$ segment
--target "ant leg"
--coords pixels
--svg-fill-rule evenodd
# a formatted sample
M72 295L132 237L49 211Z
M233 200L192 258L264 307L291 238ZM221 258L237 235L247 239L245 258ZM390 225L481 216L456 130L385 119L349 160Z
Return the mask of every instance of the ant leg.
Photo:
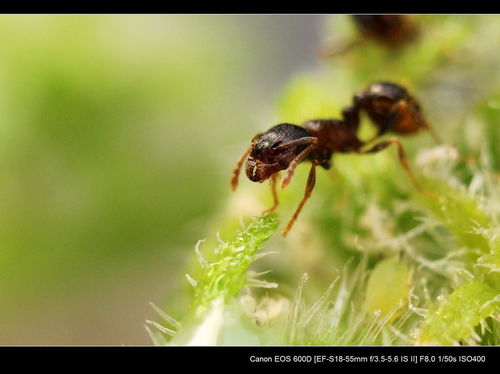
M377 153L377 152L381 151L394 143L398 148L398 154L400 162L406 171L410 178L413 184L418 191L430 197L435 198L438 196L434 193L423 190L414 175L410 168L406 154L403 147L398 139L394 138L389 140L380 142L371 148L365 151L360 152L363 154Z
M304 196L294 214L288 223L282 235L285 237L292 227L296 220L304 205L311 195L313 189L315 185L316 177L315 167L318 165L316 161L313 161L311 169L309 175Z
M378 139L386 133L386 130L378 130L376 135L375 135L371 138L368 140L363 142L363 146L367 146L372 143Z
M293 176L295 169L299 163L303 161L308 154L316 147L318 143L318 139L315 137L306 137L296 140L278 147L278 149L285 149L291 146L304 145L309 145L291 161L287 169L286 168L286 173L282 180L281 187L283 189L287 187L290 181Z
M251 151L252 147L251 145L244 153L240 159L238 161L232 175L231 182L231 186L233 191L236 191L238 184L238 180L241 168L245 160L248 156Z
M280 173L276 173L271 176L270 180L270 184L273 198L273 206L269 209L265 211L261 214L264 214L269 213L273 211L277 208L279 204L278 197L276 189L276 181Z

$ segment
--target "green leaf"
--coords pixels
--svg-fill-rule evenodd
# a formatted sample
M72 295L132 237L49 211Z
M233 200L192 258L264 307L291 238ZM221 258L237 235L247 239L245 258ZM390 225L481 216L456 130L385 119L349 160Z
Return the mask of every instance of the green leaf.
M202 269L201 278L197 280L191 310L197 317L202 317L214 299L222 297L225 302L237 296L241 289L249 283L248 273L249 267L254 260L256 253L269 238L276 232L279 222L278 216L274 214L268 214L263 216L254 217L242 228L238 231L230 241L226 242L221 241L214 250L215 256L213 261L209 262L202 256L198 247L197 251Z
M419 343L425 345L448 345L457 344L462 340L470 338L474 332L474 328L483 320L487 317L494 315L500 312L500 300L498 291L479 281L472 281L459 287L453 292L439 303L431 308L421 330L419 339Z

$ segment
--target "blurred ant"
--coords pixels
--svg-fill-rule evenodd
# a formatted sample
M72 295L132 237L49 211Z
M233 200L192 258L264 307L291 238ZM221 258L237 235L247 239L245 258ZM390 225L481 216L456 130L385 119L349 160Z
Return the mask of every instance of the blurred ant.
M368 39L371 39L386 47L396 49L406 45L412 42L417 38L419 31L416 25L412 22L408 16L404 15L352 15L355 23L362 35Z
M278 206L278 199L276 189L276 181L281 170L287 170L281 182L281 188L286 188L292 179L297 165L306 160L312 163L308 178L304 197L283 232L284 237L290 231L304 205L311 195L316 179L316 167L320 166L327 170L331 168L331 159L334 152L346 153L369 154L376 153L393 144L398 147L399 160L417 189L423 192L410 169L404 149L397 138L380 142L366 150L362 149L369 143L359 139L357 134L359 126L359 110L365 110L379 128L377 138L386 132L407 133L415 132L422 128L428 128L417 103L402 87L388 83L372 84L368 90L354 96L354 106L346 108L343 112L343 120L331 119L320 119L307 121L300 126L286 123L279 124L253 138L250 145L237 163L232 175L231 185L233 190L237 189L239 173L246 159L246 175L253 182L263 182L269 178L274 202L273 206L263 213L274 211Z
M367 40L372 40L382 46L390 50L397 50L402 48L416 40L420 32L416 24L406 15L366 15L352 15L352 18L361 35L361 37L346 43L333 42L326 44L323 48L322 56L331 57L342 54L353 48L358 46Z

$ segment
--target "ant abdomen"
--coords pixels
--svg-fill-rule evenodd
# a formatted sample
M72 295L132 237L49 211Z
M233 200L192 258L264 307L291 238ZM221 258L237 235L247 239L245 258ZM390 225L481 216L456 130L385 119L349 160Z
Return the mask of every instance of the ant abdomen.
M353 118L352 121L359 121L358 114L361 110L365 112L378 129L377 137L389 132L406 135L417 133L421 130L427 130L439 144L437 136L430 127L424 116L419 103L406 89L401 86L394 83L386 82L379 82L369 85L365 90L360 92L353 97L354 105L343 112L347 121L346 114Z

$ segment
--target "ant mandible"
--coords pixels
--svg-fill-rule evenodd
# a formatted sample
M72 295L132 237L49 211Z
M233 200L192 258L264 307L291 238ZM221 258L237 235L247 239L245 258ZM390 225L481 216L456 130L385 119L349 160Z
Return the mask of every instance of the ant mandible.
M332 156L335 152L346 153L369 154L376 153L394 144L398 147L399 160L417 189L423 191L411 171L404 149L397 138L382 141L367 149L362 148L388 131L403 134L414 133L423 128L429 129L417 102L404 88L392 83L376 83L369 86L368 89L354 96L354 105L343 110L343 120L331 119L320 119L307 121L300 126L287 123L278 124L267 131L256 135L247 149L237 163L232 175L231 183L232 189L236 190L241 169L246 159L246 175L253 182L263 182L269 178L274 202L273 206L263 213L274 211L278 206L278 198L276 190L276 182L280 171L285 170L285 174L281 182L281 188L286 188L292 179L296 166L305 160L312 161L303 199L283 232L284 237L289 232L306 202L310 197L316 181L316 167L320 166L325 169L330 169ZM362 141L357 134L359 127L359 114L361 110L365 111L379 129L377 136L368 142Z

